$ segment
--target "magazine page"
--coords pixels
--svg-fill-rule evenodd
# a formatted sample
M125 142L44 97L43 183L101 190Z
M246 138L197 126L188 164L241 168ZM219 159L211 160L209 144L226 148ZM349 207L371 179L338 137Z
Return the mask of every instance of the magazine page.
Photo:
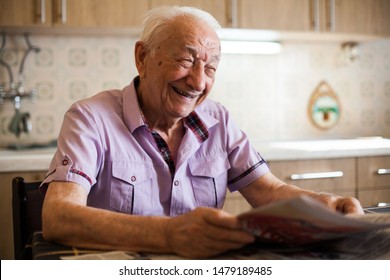
M245 229L251 232L263 241L282 243L298 246L315 242L334 239L357 233L369 231L387 227L390 227L390 220L385 218L379 219L368 218L364 219L365 214L358 218L357 216L351 217L332 211L322 204L311 197L305 196L302 196L292 199L271 204L264 207L257 208L241 214L238 217ZM381 214L386 217L389 215Z

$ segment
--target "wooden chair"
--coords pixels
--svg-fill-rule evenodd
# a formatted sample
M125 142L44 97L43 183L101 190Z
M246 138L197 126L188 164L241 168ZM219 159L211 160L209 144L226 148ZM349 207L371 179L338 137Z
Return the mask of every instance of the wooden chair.
M42 182L25 182L23 177L15 177L12 181L12 198L13 220L14 242L14 255L15 259L32 259L31 250L31 241L33 233L42 229L42 220L41 216L44 194L38 189L41 183Z

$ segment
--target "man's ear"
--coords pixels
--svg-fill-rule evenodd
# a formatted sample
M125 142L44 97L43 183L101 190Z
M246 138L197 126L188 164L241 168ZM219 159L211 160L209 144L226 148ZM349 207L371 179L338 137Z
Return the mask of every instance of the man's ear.
M135 45L135 61L136 67L141 78L145 77L145 61L147 53L147 51L144 42L140 41L137 41Z

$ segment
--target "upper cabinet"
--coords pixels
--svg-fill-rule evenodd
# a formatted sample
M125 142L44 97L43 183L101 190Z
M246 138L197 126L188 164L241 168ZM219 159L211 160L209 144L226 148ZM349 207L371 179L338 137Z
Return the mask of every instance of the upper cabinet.
M231 19L230 4L231 1L227 0L150 0L150 8L154 8L160 6L174 5L185 6L190 6L199 8L204 10L212 14L218 21L223 27L229 27Z
M233 16L236 27L240 28L269 29L283 31L311 31L328 32L351 33L382 35L390 35L390 1L386 0L233 0L232 3L236 3L236 6L233 10Z
M53 15L53 24L56 26L79 27L131 27L138 26L142 20L142 17L148 9L148 1L126 0L54 0Z
M233 27L253 29L264 29L290 31L308 31L314 29L314 7L312 7L312 1L308 0L238 0L232 1L233 5L232 14L233 12Z
M19 27L42 26L51 26L52 22L51 14L52 6L52 1L50 0L0 0L0 26L14 26Z
M131 27L140 26L143 16L149 9L160 6L175 5L198 7L213 14L223 27L227 27L229 18L228 0L141 0L56 0L0 0L0 26L23 27L45 26L80 27Z
M23 27L35 27L39 26L64 27L123 27L132 27L139 26L143 16L149 9L148 1L128 0L28 0L0 0L0 26Z
M324 33L346 33L379 35L390 36L390 0L384 0L81 0L0 0L0 26L15 27L52 27L54 33L56 27L80 28L78 32L82 32L83 28L120 27L139 27L143 16L150 8L166 5L194 6L205 10L213 14L223 27L302 32L310 31Z
M327 28L332 31L347 33L360 33L382 35L390 35L390 0L334 0L332 1L328 0L328 13L327 17L328 19Z

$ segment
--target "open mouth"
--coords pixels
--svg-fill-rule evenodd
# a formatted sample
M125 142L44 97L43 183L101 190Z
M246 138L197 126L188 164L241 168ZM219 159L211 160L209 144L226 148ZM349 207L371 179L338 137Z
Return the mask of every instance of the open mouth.
M180 95L189 99L193 99L199 96L197 95L192 95L183 91L182 91L175 87L172 87L176 93L178 93Z

